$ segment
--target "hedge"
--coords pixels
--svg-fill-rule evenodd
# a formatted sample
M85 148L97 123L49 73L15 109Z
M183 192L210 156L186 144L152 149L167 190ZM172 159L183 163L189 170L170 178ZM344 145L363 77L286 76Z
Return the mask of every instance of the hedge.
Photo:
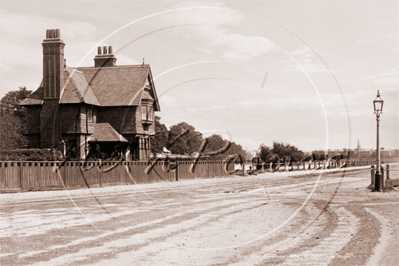
M59 161L63 159L62 153L61 152L57 150L45 149L16 149L14 150L8 150L0 151L0 161L21 161L19 160L26 161Z

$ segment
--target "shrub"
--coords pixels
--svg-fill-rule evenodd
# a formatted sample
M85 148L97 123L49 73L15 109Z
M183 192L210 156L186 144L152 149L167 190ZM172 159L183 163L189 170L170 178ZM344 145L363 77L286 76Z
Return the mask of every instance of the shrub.
M51 149L16 149L14 150L9 150L1 151L0 154L0 161L21 161L19 160L26 161L59 161L63 159L62 153L60 151Z

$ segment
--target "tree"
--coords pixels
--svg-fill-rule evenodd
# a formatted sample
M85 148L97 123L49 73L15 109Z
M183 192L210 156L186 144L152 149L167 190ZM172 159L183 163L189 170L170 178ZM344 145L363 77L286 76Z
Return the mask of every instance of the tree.
M203 153L207 153L216 151L220 150L226 146L226 140L224 140L221 136L217 134L213 134L213 135L207 138L208 139L208 143ZM234 142L230 142L230 147L225 151L219 154L210 156L211 159L225 159L227 156L237 154L241 155L244 159L245 153L245 152L242 147L242 146L237 144Z
M304 156L302 151L301 151L296 147L289 144L280 143L276 142L273 142L273 147L272 152L277 155L285 162L296 161L300 161L303 157Z
M289 144L286 144L277 142L273 142L273 146L272 148L265 146L267 145L262 144L259 149L261 159L265 162L277 162L278 160L282 160L285 162L289 162L293 161L297 162L302 160L304 156L303 152L296 147Z
M208 140L205 150L202 152L207 153L219 150L224 147L226 143L220 135L214 134L206 139ZM220 159L225 157L227 155L223 154L219 154L211 156L212 159Z
M237 144L234 142L232 142L229 150L227 150L225 154L227 155L225 156L231 155L238 154L242 156L244 159L245 155L245 151L241 145Z
M272 153L271 149L264 144L262 143L259 148L260 157L264 162L268 162L269 158Z
M187 155L198 151L202 141L202 133L195 131L195 128L185 122L181 122L180 124L174 125L170 128L168 139L169 150L174 154L178 154ZM188 129L190 133L184 134L182 137L181 134Z
M267 163L271 162L274 163L278 162L280 159L280 157L276 154L275 154L271 148L266 146L265 144L261 144L260 148L259 149L260 157L262 160L263 161Z
M155 116L155 122L156 136L154 137L152 146L153 152L162 152L164 146L174 154L189 155L198 151L203 141L202 133L195 131L195 128L184 121L176 125L171 126L170 130L163 124L160 123L160 117ZM219 135L215 134L207 138L207 144L202 153L207 153L217 151L225 147L226 141ZM219 154L210 156L209 159L225 159L228 155L239 154L244 157L245 153L241 145L231 142L229 149ZM184 133L187 131L188 129L188 133Z
M21 87L16 91L11 91L6 94L0 101L0 118L1 122L0 131L0 148L6 150L23 148L27 147L27 138L23 135L26 131L27 121L27 115L26 108L17 105L30 95L32 91L27 90L26 87Z
M152 152L155 153L159 153L163 152L163 148L167 146L169 133L167 127L163 124L160 121L161 118L159 116L155 116L155 136L152 141Z

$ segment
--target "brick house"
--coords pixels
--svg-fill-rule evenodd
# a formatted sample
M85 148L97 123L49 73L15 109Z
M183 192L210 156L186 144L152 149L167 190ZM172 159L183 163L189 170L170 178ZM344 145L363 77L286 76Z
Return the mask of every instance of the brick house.
M160 108L152 76L150 66L145 64L137 65L120 66L116 65L116 59L112 52L112 47L98 47L98 54L94 59L94 66L73 68L67 67L64 57L64 43L60 38L60 30L46 30L46 37L43 41L43 79L38 89L20 104L27 108L28 118L27 136L29 141L29 148L55 148L62 151L65 145L67 151L73 151L75 156L83 160L92 148L111 149L118 145L127 160L136 160L145 161L149 158L151 147L151 139L155 134L154 111L160 111Z

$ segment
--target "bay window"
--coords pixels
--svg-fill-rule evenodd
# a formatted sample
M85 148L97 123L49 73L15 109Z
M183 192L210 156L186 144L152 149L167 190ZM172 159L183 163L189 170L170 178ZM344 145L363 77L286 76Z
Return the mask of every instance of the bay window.
M154 117L154 115L153 106L147 105L143 105L141 106L142 110L141 108L142 114L142 120L147 121L153 121Z

